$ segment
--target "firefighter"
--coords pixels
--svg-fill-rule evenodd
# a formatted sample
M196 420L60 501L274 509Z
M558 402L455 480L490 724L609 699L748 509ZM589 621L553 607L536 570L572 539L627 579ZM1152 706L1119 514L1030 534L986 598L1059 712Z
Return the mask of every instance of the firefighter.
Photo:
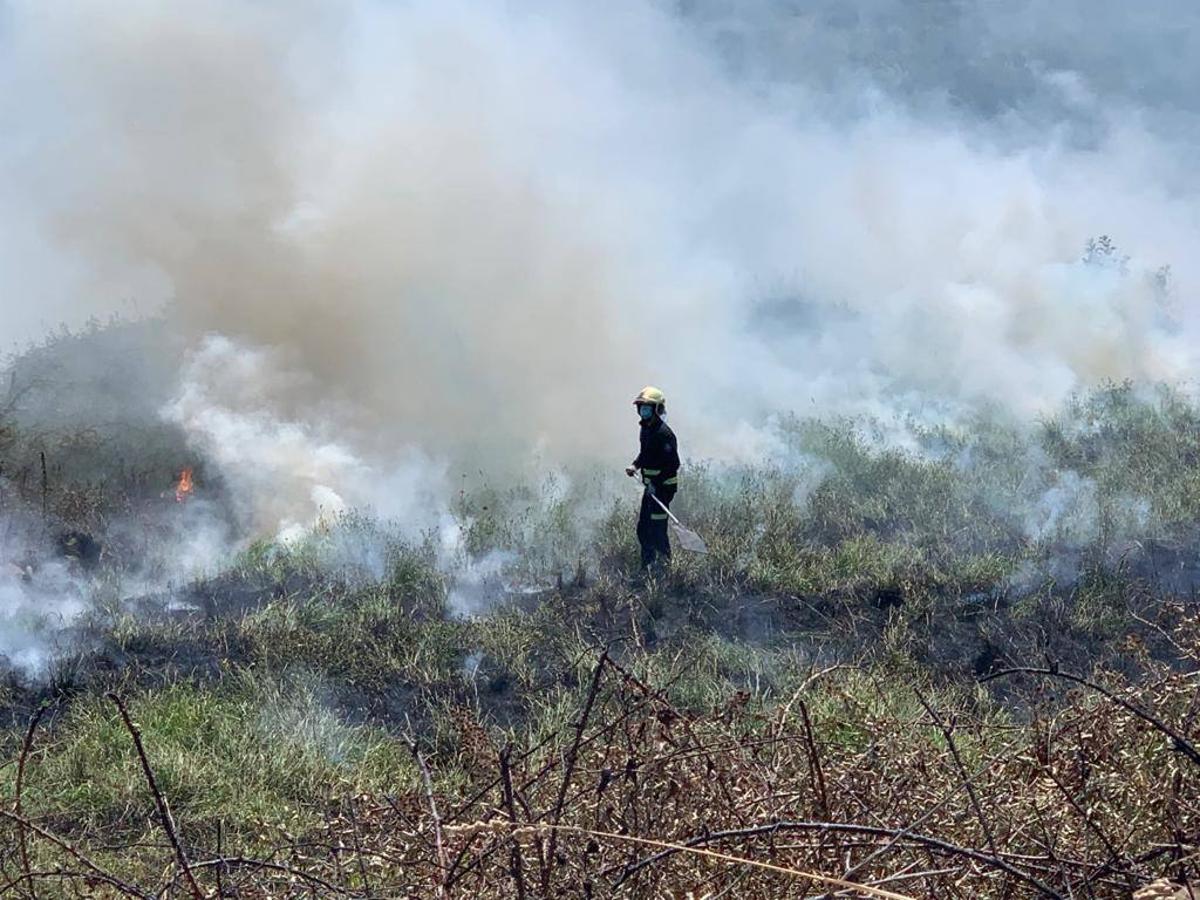
M668 508L676 492L679 463L678 447L674 433L665 421L666 410L664 393L657 388L647 385L633 401L638 414L640 426L640 453L625 472L631 477L640 474L644 488L637 528L643 568L650 569L660 559L670 561L671 549L668 534L668 514L655 500Z

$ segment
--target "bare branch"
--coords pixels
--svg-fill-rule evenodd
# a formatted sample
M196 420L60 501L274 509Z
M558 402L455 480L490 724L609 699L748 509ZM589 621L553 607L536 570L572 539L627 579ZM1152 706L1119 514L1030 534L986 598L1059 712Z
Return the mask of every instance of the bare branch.
M720 840L774 835L782 831L797 830L813 830L834 833L853 833L892 837L903 834L903 830L847 823L781 820L748 828L720 831L694 837L678 843L680 847L693 848ZM1042 882L996 856L950 843L934 837L910 832L904 835L903 839L941 852L964 857L1000 870L1038 889L1044 896L1062 900L1064 896ZM620 878L613 884L614 888L642 869L675 854L679 850L671 848L626 866ZM601 874L607 875L615 871L617 867L611 867Z
M440 871L436 887L436 896L440 898L446 896L446 880L449 875L450 866L444 843L442 820L438 810L433 788L432 779L428 766L418 747L414 737L410 734L403 736L410 749L421 773L427 801L431 812L437 854Z
M14 794L14 812L18 817L23 816L22 803L23 782L28 758L30 754L36 729L41 719L50 707L42 704L36 711L30 720L18 762ZM23 875L26 877L32 897L37 900L36 886L30 876L30 866L26 831L24 825L18 824L19 851Z
M115 704L126 727L132 738L148 785L154 797L162 826L174 850L176 858L193 895L198 900L203 900L205 893L200 887L191 871L185 850L178 837L168 803L158 786L141 738L140 730L132 720L122 699L114 692L109 692L106 696Z
M1018 674L1029 674L1063 679L1078 684L1096 692L1122 707L1172 739L1173 749L1184 754L1194 763L1200 765L1200 751L1182 734L1152 714L1132 702L1120 697L1110 690L1081 676L1051 668L1018 667L999 671L980 678L978 682L982 684L993 680Z
M71 843L25 817L0 808L0 816L26 829L58 847L87 868L91 876L106 882L126 895L142 898L142 900L153 900L153 895L112 875L95 863Z

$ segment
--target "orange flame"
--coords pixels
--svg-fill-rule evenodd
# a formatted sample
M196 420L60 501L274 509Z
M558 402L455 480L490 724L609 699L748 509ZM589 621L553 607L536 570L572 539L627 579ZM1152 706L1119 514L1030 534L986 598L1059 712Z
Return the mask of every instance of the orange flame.
M176 502L181 503L185 502L192 493L194 489L192 468L188 467L181 471L175 491L175 498Z

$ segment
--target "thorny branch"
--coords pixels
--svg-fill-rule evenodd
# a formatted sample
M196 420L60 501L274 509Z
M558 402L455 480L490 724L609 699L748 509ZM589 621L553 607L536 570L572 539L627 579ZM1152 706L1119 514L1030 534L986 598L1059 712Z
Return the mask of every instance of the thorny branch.
M423 784L433 823L439 871L436 881L436 895L440 898L446 895L446 880L450 873L449 859L446 851L441 817L439 813L429 768L413 736L409 734L404 737L421 773Z
M560 824L567 792L571 786L580 747L599 689L608 657L607 650L602 652L596 664L583 710L575 726L574 738L565 758L563 774L550 823L556 827ZM542 873L543 892L548 894L550 878L554 867L557 844L557 831L551 831Z
M1117 695L1107 688L1081 676L1051 668L1018 667L997 671L979 679L980 684L1018 674L1029 674L1063 679L1080 685L1096 692L1122 707L1172 739L1173 748L1187 756L1193 762L1200 765L1200 751L1183 735L1175 729L1138 705Z
M174 863L161 896L192 887L201 873L220 873L225 894L311 896L464 896L529 898L620 893L657 896L700 884L712 897L792 894L780 880L823 881L824 896L894 891L964 900L977 896L1123 897L1157 871L1179 875L1194 858L1200 797L1186 765L1177 774L1170 811L1147 804L1118 820L1107 787L1142 776L1132 765L1157 738L1156 730L1127 728L1126 704L1037 708L1035 729L976 717L951 710L922 695L924 714L912 719L911 707L881 708L886 698L854 691L855 676L823 686L821 698L790 698L791 718L734 696L705 713L672 705L665 691L601 654L570 723L523 748L487 746L488 732L468 722L485 744L457 754L448 780L410 735L404 738L420 772L420 786L398 794L359 794L334 806L322 830L280 838L265 857L222 845L201 862ZM5 809L0 824L11 827L11 865L0 851L0 894L43 884L43 896L72 881L138 897L151 896L51 830ZM1145 695L1152 709L1185 707L1196 687L1187 676L1167 674ZM144 857L183 849L173 818L165 818L167 842L139 843ZM467 797L456 810L468 824L451 824L439 811L446 798ZM40 842L23 859L15 848L21 831ZM143 748L139 755L152 793L160 792ZM1126 791L1135 801L1154 792L1135 780ZM925 726L931 721L951 737L933 742ZM973 740L969 749L958 738L969 727Z
M990 825L980 802L974 785L963 762L953 735L953 724L947 725L919 690L914 687L914 692L920 703L943 734L955 765L963 782L992 855L996 855L996 842Z
M511 747L506 746L500 755L500 766L503 788L504 807L514 828L518 823L518 819L514 797L510 763ZM524 864L519 842L513 840L510 857L511 872L518 900L525 900L526 892L524 877Z
M185 850L179 839L167 800L159 788L141 739L140 731L131 718L123 701L115 692L108 692L107 697L117 708L125 726L131 736L148 785L154 797L162 826L173 848L177 861L193 895L198 900L203 900L205 894L197 883L191 870Z
M82 864L88 870L89 876L111 885L126 895L152 900L151 894L111 874L95 863L73 844L48 830L24 817L0 808L0 816L14 823L20 828L26 829L54 845Z
M49 705L41 705L30 719L18 762L14 793L14 813L19 817L23 815L22 796L24 777L28 759L31 751L36 730L40 721L48 709ZM36 886L31 874L26 831L24 824L18 824L17 829L18 833L19 851L23 877L28 885L33 900L37 900Z
M797 830L812 830L829 833L839 832L865 834L884 837L897 837L903 830L836 822L812 822L780 820L775 822L742 829L734 829L702 835L678 842L680 847L697 847L721 840L762 836L772 836L784 831ZM965 857L1000 870L1035 887L1045 896L1062 900L1062 894L1000 858L929 836L909 832L902 839L945 853ZM677 848L669 848L628 865L614 884L614 889L639 871L678 852Z

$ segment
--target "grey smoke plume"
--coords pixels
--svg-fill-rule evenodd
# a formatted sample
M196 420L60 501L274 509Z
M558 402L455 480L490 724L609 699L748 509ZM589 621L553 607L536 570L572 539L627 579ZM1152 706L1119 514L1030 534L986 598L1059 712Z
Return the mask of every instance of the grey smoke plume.
M364 494L357 486L399 470L403 508L414 507L429 460L546 468L580 457L623 464L630 444L629 396L647 381L665 387L690 456L759 457L776 451L761 424L781 409L944 417L986 402L1031 416L1101 378L1189 379L1195 370L1195 294L1200 205L1187 176L1195 144L1197 12L1178 2L1153 14L1103 2L1065 26L1075 3L820 2L798 12L785 3L538 3L428 2L181 3L18 0L4 7L0 33L0 299L7 341L36 337L43 325L116 311L165 309L190 351L169 415L249 491L263 518L285 527ZM1128 260L1117 266L1080 262L1087 238L1111 232Z

